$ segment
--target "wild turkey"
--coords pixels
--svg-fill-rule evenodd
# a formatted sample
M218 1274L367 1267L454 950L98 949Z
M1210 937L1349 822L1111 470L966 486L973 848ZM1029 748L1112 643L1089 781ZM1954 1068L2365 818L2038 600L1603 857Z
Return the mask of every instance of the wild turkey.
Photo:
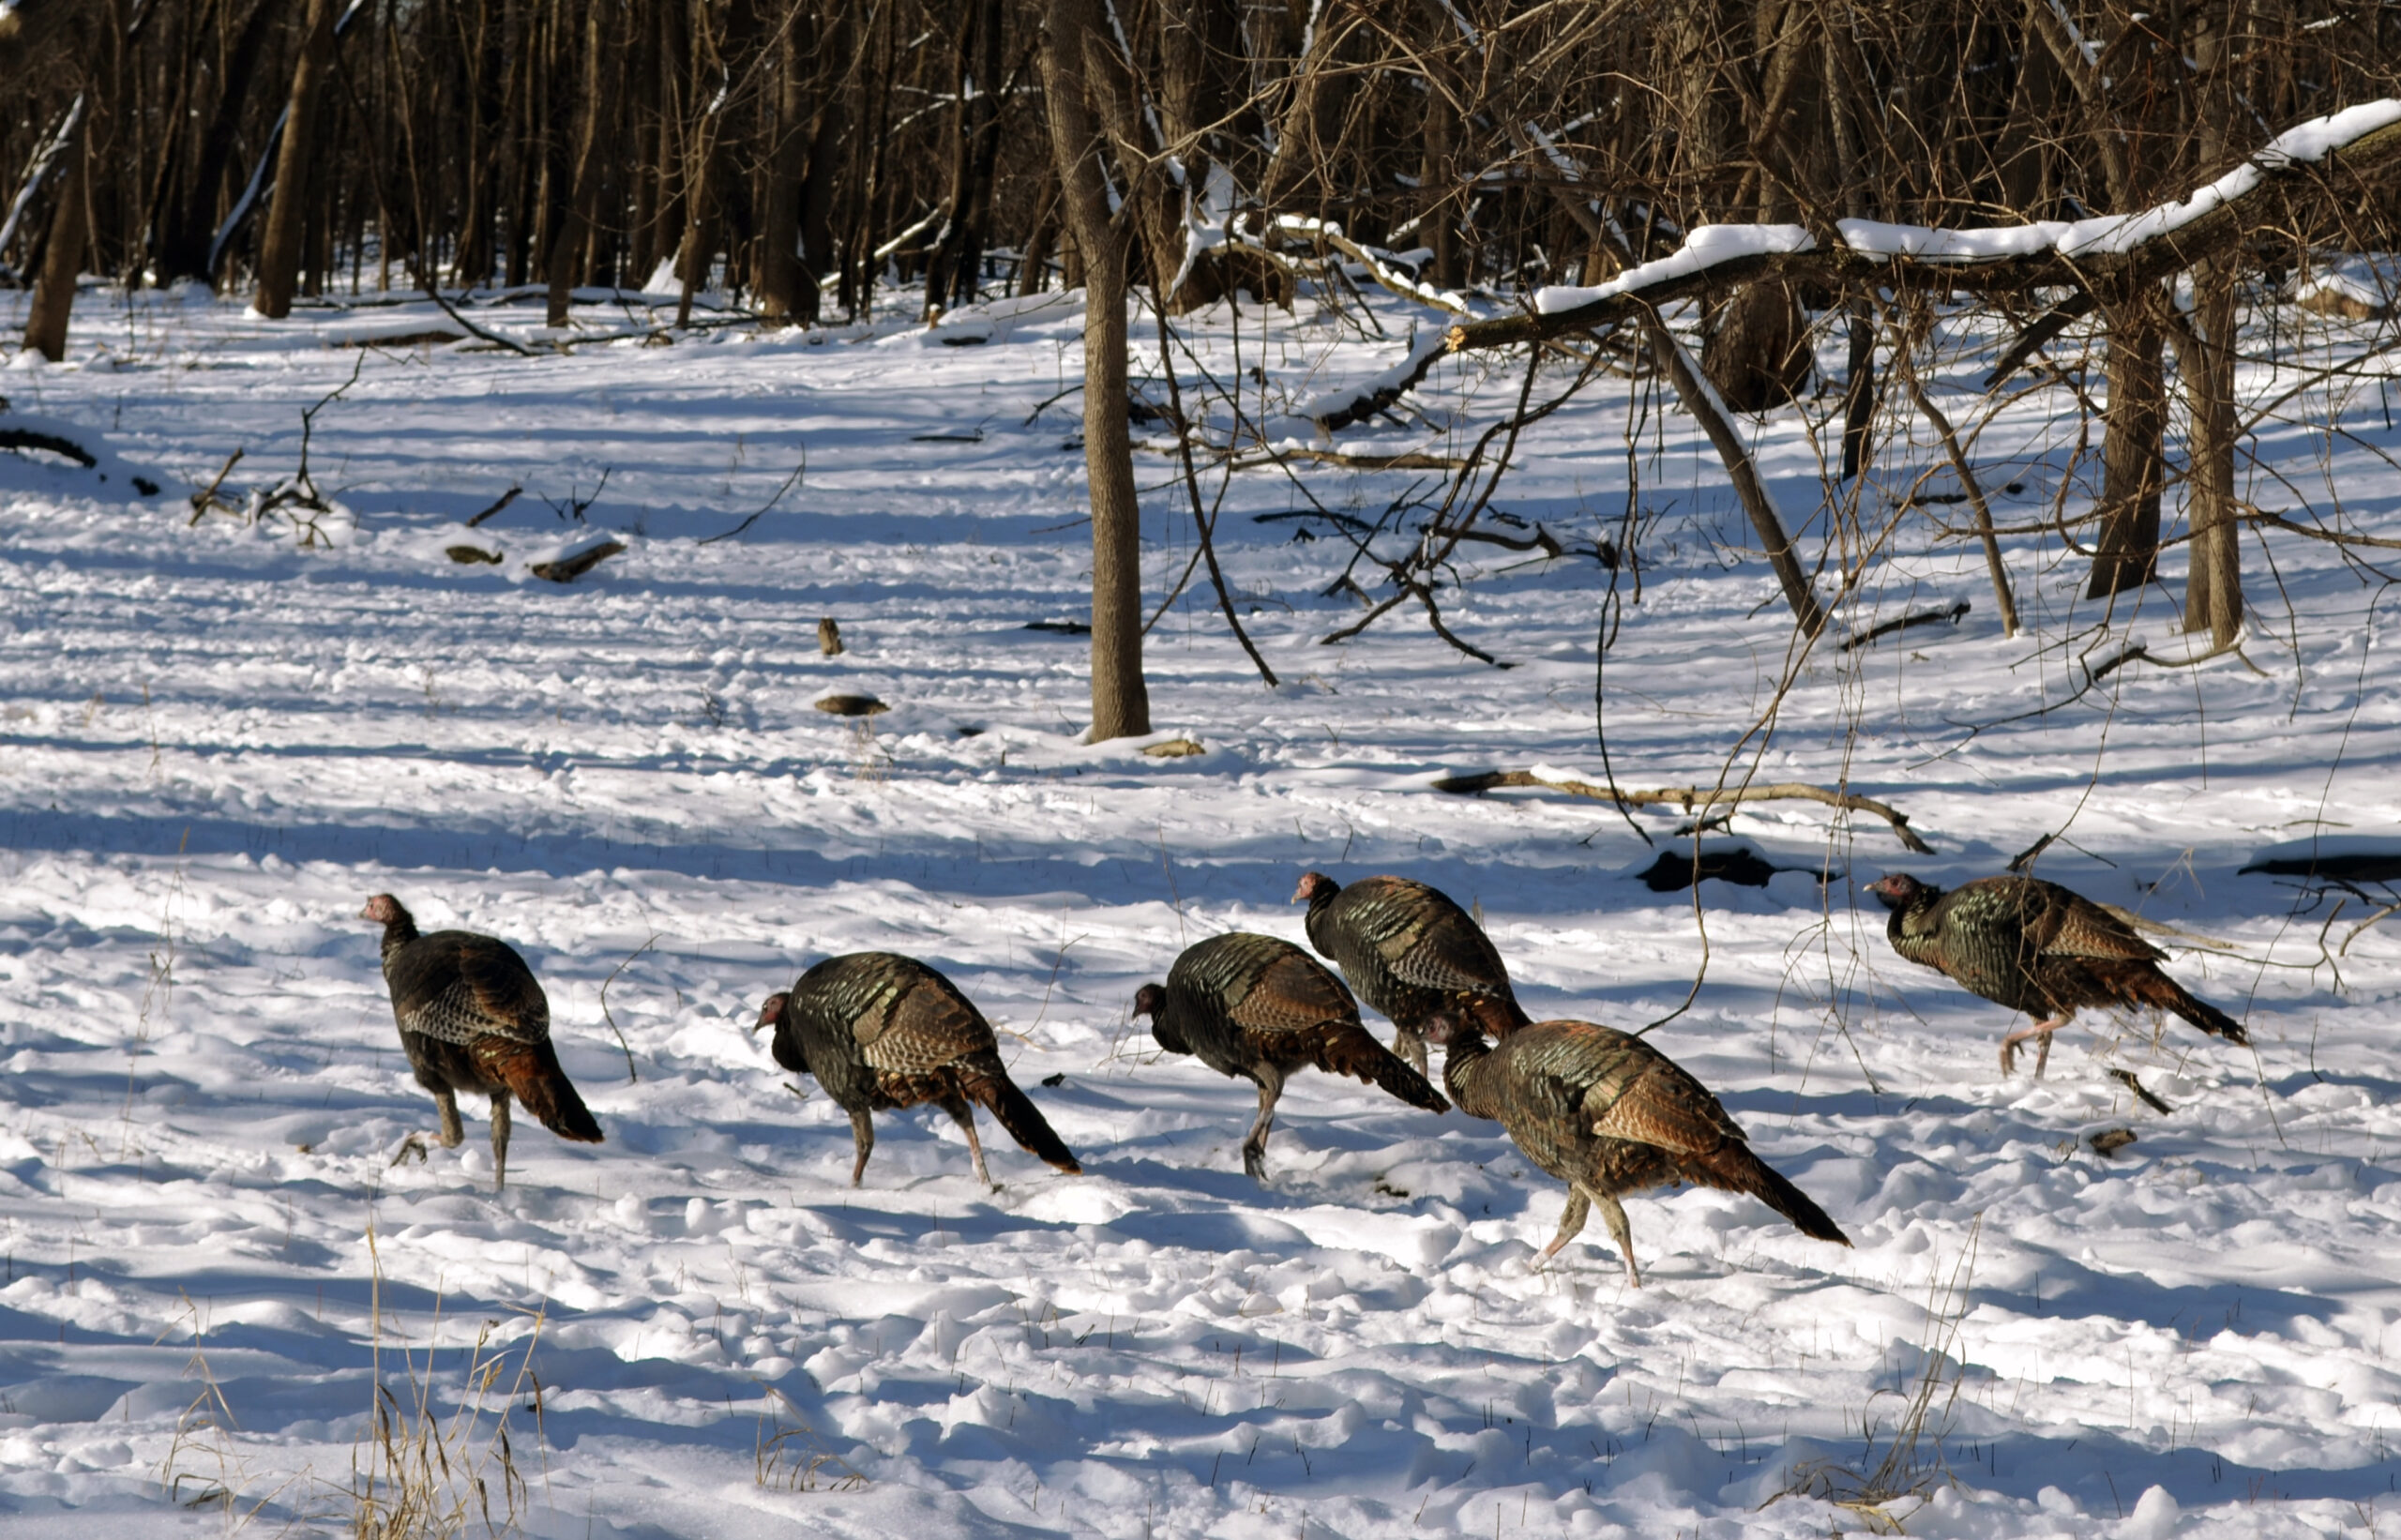
M1246 1172L1264 1181L1264 1148L1286 1078L1304 1065L1355 1077L1417 1107L1440 1113L1449 1105L1426 1079L1367 1034L1350 993L1333 974L1294 944L1261 934L1231 932L1204 940L1185 949L1173 963L1165 985L1146 984L1138 991L1133 1011L1151 1019L1154 1039L1170 1051L1193 1055L1223 1075L1251 1079L1259 1088L1260 1113L1242 1147Z
M1569 1198L1558 1232L1539 1258L1545 1262L1584 1229L1592 1204L1598 1203L1634 1288L1641 1282L1620 1195L1681 1182L1755 1196L1812 1238L1847 1246L1852 1244L1816 1203L1749 1151L1740 1129L1712 1095L1684 1070L1639 1038L1593 1023L1565 1019L1529 1024L1491 1046L1472 1020L1440 1013L1427 1020L1428 1037L1445 1048L1444 1084L1462 1111L1502 1122L1516 1144L1536 1166L1569 1184Z
M1337 963L1357 996L1396 1023L1395 1049L1424 1075L1427 1067L1422 1024L1436 1010L1462 1013L1500 1038L1530 1020L1514 998L1504 965L1484 930L1448 897L1427 884L1397 876L1371 876L1342 886L1321 872L1308 870L1301 878L1291 901L1307 901L1306 934L1317 952Z
M551 1043L547 997L520 955L506 943L491 937L454 929L420 934L409 912L390 894L370 898L359 917L384 926L382 962L401 1041L417 1081L435 1095L440 1118L439 1143L454 1149L464 1138L455 1095L462 1090L489 1095L496 1192L505 1187L512 1095L552 1133L570 1141L601 1143L604 1135L564 1072ZM393 1158L395 1165L411 1154L426 1157L423 1135L411 1135Z
M803 974L791 990L769 997L751 1031L773 1026L772 1052L778 1064L793 1074L811 1075L850 1116L856 1152L852 1185L859 1185L875 1141L869 1113L930 1103L948 1112L962 1127L978 1180L994 1187L968 1103L982 1105L1023 1149L1063 1171L1080 1174L1080 1165L1030 1100L1012 1081L999 1057L994 1032L974 1005L944 974L915 959L889 953L868 952L827 958Z
M1890 911L1887 937L1900 956L1940 972L1984 999L2034 1017L2033 1025L2005 1035L2000 1051L2002 1073L2010 1074L2019 1043L2038 1039L2037 1078L2046 1069L2051 1036L2084 1007L2152 1006L2176 1014L2204 1032L2242 1045L2249 1041L2242 1024L2185 990L2156 967L2167 956L2145 942L2116 915L2061 885L2031 877L2001 876L1971 880L1947 892L1905 874L1893 874L1866 886Z

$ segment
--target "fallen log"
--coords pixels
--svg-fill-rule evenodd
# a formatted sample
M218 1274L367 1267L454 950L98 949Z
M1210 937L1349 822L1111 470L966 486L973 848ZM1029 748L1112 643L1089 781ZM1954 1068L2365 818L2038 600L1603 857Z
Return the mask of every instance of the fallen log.
M628 549L625 544L613 539L608 539L572 554L552 560L532 564L529 568L534 576L562 584L570 583L603 561Z
M1439 778L1432 783L1433 790L1454 794L1472 794L1500 788L1521 787L1557 791L1578 797L1630 806L1679 805L1688 815L1705 807L1780 800L1806 800L1844 810L1872 813L1887 822L1906 849L1924 855L1937 853L1909 826L1909 816L1876 799L1800 782L1717 789L1697 787L1613 792L1609 788L1576 779L1545 778L1529 771L1495 771Z

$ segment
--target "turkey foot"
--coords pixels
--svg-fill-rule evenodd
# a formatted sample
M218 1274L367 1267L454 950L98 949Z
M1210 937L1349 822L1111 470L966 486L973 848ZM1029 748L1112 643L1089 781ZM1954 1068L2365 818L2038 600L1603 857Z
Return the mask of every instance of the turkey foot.
M445 1089L436 1094L437 1110L440 1119L440 1128L433 1137L445 1149L455 1148L464 1140L463 1128L453 1092ZM420 1163L430 1160L430 1151L425 1142L427 1136L423 1131L407 1136L386 1169L396 1167L413 1154Z
M2010 1034L2004 1037L2001 1049L2001 1068L2005 1077L2012 1073L2018 1045L2031 1039L2038 1041L2038 1054L2034 1076L2040 1080L2046 1072L2052 1034L2067 1025L2071 1018L2062 1016L2057 1019L2038 1020L2029 1027Z

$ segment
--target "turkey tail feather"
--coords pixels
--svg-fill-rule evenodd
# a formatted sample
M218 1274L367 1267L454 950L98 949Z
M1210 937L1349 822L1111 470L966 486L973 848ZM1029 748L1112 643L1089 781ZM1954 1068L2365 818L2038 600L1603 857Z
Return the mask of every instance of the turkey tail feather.
M2140 1004L2171 1012L2205 1033L2242 1045L2248 1042L2247 1032L2243 1024L2194 995L2156 968L2131 971L2122 982L2125 993Z
M604 1133L564 1072L550 1042L522 1043L506 1039L485 1038L477 1040L477 1049L493 1042L502 1045L497 1051L480 1051L476 1054L529 1112L556 1136L575 1142L604 1143Z
M1320 1034L1313 1058L1318 1067L1328 1072L1347 1075L1377 1086L1399 1099L1421 1109L1439 1113L1448 1111L1449 1102L1412 1066L1368 1034L1363 1027L1348 1022L1336 1024Z
M1707 1155L1684 1159L1688 1174L1721 1189L1746 1193L1760 1200L1808 1236L1848 1246L1853 1244L1820 1207L1796 1186L1741 1144L1728 1142Z
M1081 1174L1080 1164L1030 1099L1004 1073L989 1072L963 1076L963 1089L974 1101L985 1108L1021 1148L1056 1169L1071 1174Z

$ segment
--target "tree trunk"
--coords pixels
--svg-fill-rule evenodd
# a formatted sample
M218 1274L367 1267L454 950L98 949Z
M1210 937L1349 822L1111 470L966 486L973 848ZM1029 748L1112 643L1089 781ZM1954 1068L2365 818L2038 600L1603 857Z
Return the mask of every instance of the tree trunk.
M589 266L584 254L596 200L598 124L603 108L599 98L607 0L586 0L581 104L566 208L546 258L547 297L546 325L562 328L569 324L573 289Z
M309 0L305 16L303 40L293 75L287 121L278 158L275 185L261 242L254 310L269 319L282 319L289 315L306 233L317 104L332 65L338 0Z
M2230 646L2239 635L2242 613L2234 464L2237 435L2234 390L2237 269L2227 257L2214 255L2195 268L2194 340L2183 368L2190 418L2191 467L2187 512L2192 536L2183 628L2188 632L2210 631L2214 646Z
M60 154L62 163L55 174L55 203L27 317L23 344L53 364L63 360L79 271L86 244L85 136L79 128Z
M805 10L793 16L781 44L772 132L764 173L766 186L763 211L758 288L760 307L767 325L779 327L799 319L803 305L802 204L810 154L811 84L817 52L811 45L813 29Z
M1434 85L1425 119L1426 141L1420 198L1421 237L1433 253L1428 276L1439 289L1457 289L1464 286L1465 276L1457 227L1457 210L1451 206L1456 181L1453 156L1458 131L1457 113L1439 84Z
M2163 445L2167 405L2163 361L2165 291L2147 284L2107 307L2108 328L2102 521L2087 597L2100 599L2141 586L2154 576L2163 481Z
M954 177L949 226L929 264L927 295L929 311L971 302L978 292L984 250L989 240L994 186L1000 144L997 121L1004 83L1002 79L1004 8L999 0L980 0L976 7L974 65L966 79L974 93L963 105L965 116L958 177Z
M1086 50L1099 43L1105 23L1100 0L1049 0L1045 91L1052 145L1061 176L1063 210L1082 258L1086 294L1083 421L1093 537L1092 658L1091 694L1093 717L1086 740L1095 742L1151 731L1140 650L1139 508L1131 456L1127 400L1127 242L1125 231L1112 223L1102 156L1103 139L1087 90Z

